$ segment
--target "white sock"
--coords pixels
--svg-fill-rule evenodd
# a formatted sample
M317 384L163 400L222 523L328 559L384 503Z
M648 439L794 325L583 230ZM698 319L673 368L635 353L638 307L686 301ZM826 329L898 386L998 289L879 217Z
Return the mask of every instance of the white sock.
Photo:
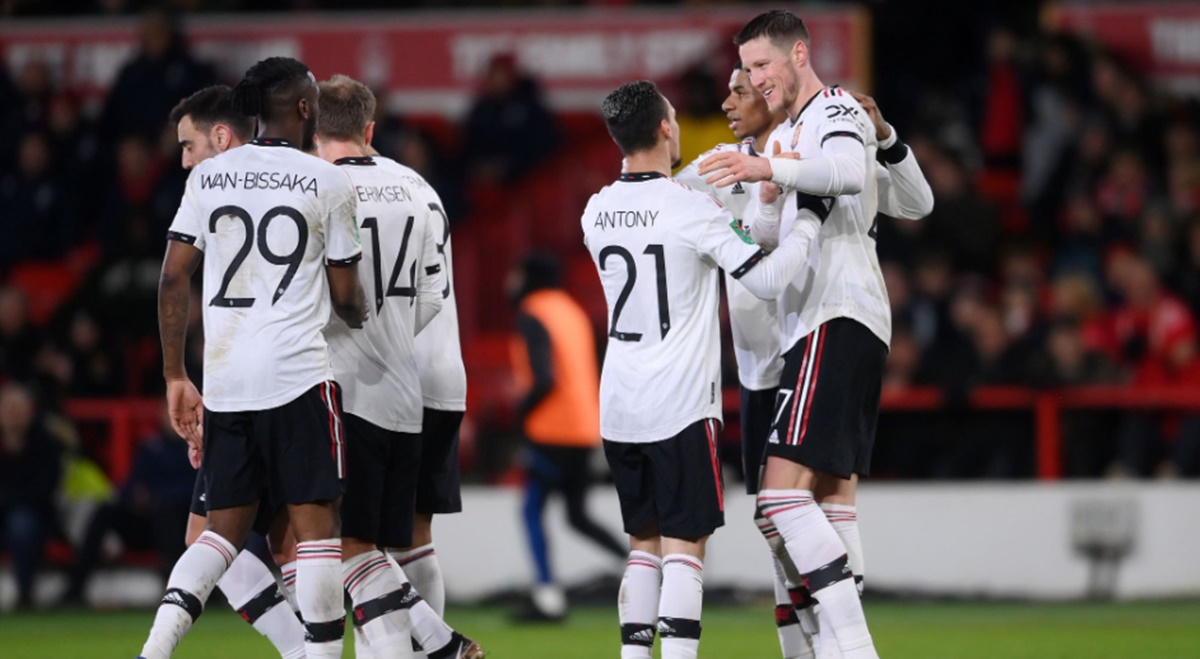
M345 561L343 567L345 587L351 598L355 613L354 618L356 629L362 631L372 654L381 657L393 657L400 653L400 643L409 642L408 650L411 651L411 641L404 632L410 625L407 605L418 598L410 584L402 583L392 569L388 558L382 551L374 550L356 556Z
M873 659L877 657L849 566L844 545L808 490L762 490L758 496L759 511L776 526L784 540L788 553L816 599L826 608L831 629L821 629L825 633L833 632L845 659Z
M858 524L856 507L836 504L821 504L821 508L846 548L850 566L854 574L858 590L861 596L865 583L865 561Z
M651 659L660 599L662 575L662 561L657 555L635 550L630 552L620 589L618 603L619 620L621 625L622 639L621 659Z
M811 608L817 620L819 629L827 631L823 635L819 635L815 646L816 650L816 659L841 659L842 655L834 634L831 620L829 618L828 610L819 604Z
M147 659L168 659L182 638L203 611L203 605L221 577L236 557L237 551L227 540L210 531L205 531L185 552L176 563L169 578L165 595L159 607L147 641L140 654Z
M777 630L784 659L812 659L814 655L811 640L802 629L790 589L796 587L788 582L785 569L778 557L772 555L772 563L774 570L773 582L776 605L775 613Z
M329 539L297 543L296 595L306 627L306 659L337 659L342 656L345 616L343 589L341 574L342 552L340 537Z
M225 595L231 606L260 633L271 641L283 659L305 659L304 628L284 599L269 568L252 552L242 551L219 581L218 586Z
M770 520L760 516L755 519L756 525L766 540L771 551L774 576L773 582L776 599L776 623L784 659L809 659L814 656L816 621L812 611L811 597L802 583L802 579L787 552L783 539L775 525ZM803 621L811 622L808 626L802 625Z
M402 584L406 584L412 592L413 600L407 610L410 622L408 626L411 636L420 646L426 654L433 655L444 649L452 643L458 642L461 638L412 587L405 572L392 557L387 556L394 575Z
M440 617L445 618L445 587L440 566L433 543L429 543L406 551L389 550L389 554L401 567L418 593ZM422 650L412 653L413 659L425 659L426 655Z
M658 631L661 638L661 659L697 659L701 628L700 623L703 598L703 564L700 558L684 554L672 554L664 557Z
M445 615L445 588L442 574L434 545L431 543L405 551L389 550L389 553L408 577L413 586L421 596L440 617Z
M293 611L298 615L300 614L300 609L298 601L296 597L296 572L297 562L293 561L280 566L280 575L281 591Z

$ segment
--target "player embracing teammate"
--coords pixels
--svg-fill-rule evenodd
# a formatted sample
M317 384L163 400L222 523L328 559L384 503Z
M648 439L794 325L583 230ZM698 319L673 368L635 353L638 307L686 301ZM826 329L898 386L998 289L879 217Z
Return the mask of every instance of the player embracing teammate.
M735 38L747 77L735 72L727 105L736 132L753 110L762 124L747 143L715 150L683 173L689 185L714 193L742 215L730 223L740 231L746 224L760 255L801 248L801 265L780 292L748 290L759 297L773 297L778 335L754 337L745 327L771 317L771 310L744 298L742 267L729 267L733 323L743 325L738 357L744 388L748 479L761 487L757 498L758 525L777 558L777 617L786 659L813 657L815 624L800 628L794 610L811 617L813 601L821 602L822 656L877 657L855 585L863 566L854 499L857 476L868 472L890 330L890 311L875 248L875 212L916 220L930 211L933 198L918 166L869 98L822 85L810 65L808 32L801 19L785 11L771 11L752 19ZM594 197L583 218L585 238L599 269L610 307L610 346L603 376L619 391L601 397L623 425L662 424L673 410L708 383L701 376L711 352L695 345L683 365L646 349L666 340L681 286L672 286L662 247L649 243L643 252L656 260L642 264L629 246L641 247L648 229L670 214L655 215L645 195L618 194L618 183ZM620 600L624 657L648 657L654 634L639 606L638 582L646 590L662 581L659 626L664 658L696 657L695 646L673 643L683 629L698 641L702 542L681 546L694 571L692 598L683 597L657 558L678 542L659 526L670 507L659 500L687 488L691 518L704 516L708 490L679 477L700 448L680 451L670 469L659 468L649 448L682 441L683 433L666 441L619 437L610 421L603 429L607 448L631 441L647 442L639 452L607 450L633 549ZM618 322L654 301L634 285L637 269L657 266L660 333L625 330ZM606 99L604 117L627 158L625 183L651 181L614 129L612 102L628 85ZM638 386L649 383L661 390L681 378L685 385L668 401L657 401ZM770 419L754 399L777 379L778 387ZM647 545L633 520L648 519L659 543ZM746 93L761 94L769 113L741 106ZM686 599L695 620L671 616ZM783 352L782 373L773 373L772 349ZM595 243L604 232L621 236L615 244ZM679 201L676 212L705 215ZM777 122L765 145L762 136ZM764 466L757 479L755 458ZM765 454L753 455L764 440ZM642 350L637 360L624 356Z
M752 86L762 94L771 110L788 114L770 137L771 154L786 152L793 157L754 158L742 153L717 153L700 164L699 174L718 187L758 182L769 188L781 187L785 201L779 223L757 222L751 226L751 236L767 248L812 215L823 223L807 265L779 298L777 308L784 365L757 503L761 532L778 553L785 552L808 596L820 602L823 638L846 658L876 656L854 581L864 570L854 502L858 474L868 474L878 412L883 369L891 333L890 310L875 245L877 211L899 218L920 219L932 209L932 195L915 161L870 99L822 84L810 63L809 34L801 18L777 9L755 17L734 38ZM801 647L794 656L810 656L813 649Z

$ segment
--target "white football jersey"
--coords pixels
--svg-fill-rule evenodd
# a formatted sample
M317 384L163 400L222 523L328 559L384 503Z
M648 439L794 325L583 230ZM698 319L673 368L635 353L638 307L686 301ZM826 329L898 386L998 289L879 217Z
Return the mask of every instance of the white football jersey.
M442 260L436 249L443 232L443 216L433 208L425 190L413 184L413 176L403 176L393 168L381 166L372 158L342 158L336 162L349 176L355 187L358 223L364 246L358 272L369 302L369 319L361 330L350 329L340 318L333 317L326 331L336 381L343 387L343 409L377 426L394 432L419 433L422 425L423 404L415 351L417 296L442 295L445 287Z
M221 412L263 410L284 405L319 383L333 379L328 348L323 332L332 310L325 265L353 266L362 254L355 220L356 202L350 179L339 168L298 150L284 140L259 139L204 161L190 174L183 200L169 231L169 238L191 244L205 252L203 271L203 318L205 331L204 400L206 408Z
M801 111L797 119L784 121L773 133L768 143L771 154L777 141L783 152L799 152L801 156L820 153L825 140L836 137L856 139L863 143L866 162L864 186L860 194L840 196L826 200L831 206L807 266L777 300L783 350L787 350L823 323L838 317L849 318L861 323L886 344L890 344L891 328L890 306L876 250L875 225L877 211L876 140L874 127L866 112L852 96L837 88L827 88L816 94ZM779 236L787 235L799 212L796 191L788 190L783 210Z
M726 292L732 336L740 383L747 389L757 391L778 387L783 367L777 317L777 302L759 299L727 272L725 276ZM722 203L746 230L757 214L759 189L757 183L741 183L719 188L705 182L705 177L699 175L699 164L711 155L724 152L738 151L755 155L751 138L736 144L721 144L699 157L676 174L675 179L693 189L711 194Z
M437 192L415 171L388 158L375 157L380 167L397 172L426 197L430 208L441 221L440 229L436 231L436 247L445 277L442 309L415 339L417 365L424 407L437 410L462 412L466 410L467 382L461 349L453 272L453 262L449 221Z
M670 438L694 422L708 418L721 419L719 312L719 268L740 276L756 266L764 256L738 225L734 217L709 195L694 191L658 173L623 174L620 179L591 197L581 220L585 242L597 266L609 309L609 340L601 377L601 435L607 440L619 442L651 442Z

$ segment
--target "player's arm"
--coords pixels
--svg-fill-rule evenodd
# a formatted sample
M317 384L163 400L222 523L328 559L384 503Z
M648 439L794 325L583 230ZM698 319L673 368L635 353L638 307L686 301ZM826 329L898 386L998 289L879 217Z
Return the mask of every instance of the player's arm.
M856 194L863 190L866 173L865 152L866 136L863 129L854 118L853 112L858 103L845 96L846 103L830 106L829 111L842 113L822 121L820 129L820 154L803 154L800 160L774 157L765 159L738 153L722 153L708 158L701 166L701 174L706 175L709 183L724 187L739 181L771 181L786 188L822 197ZM850 108L849 112L843 113L842 107Z
M518 316L517 323L518 332L524 344L528 362L529 370L532 375L532 386L520 403L518 409L519 418L523 419L545 399L554 388L554 377L551 356L552 352L549 334L543 324L528 314L523 313Z
M163 354L164 376L167 386L168 413L173 429L186 440L192 450L199 452L203 445L202 429L203 401L199 392L187 376L185 365L186 335L190 308L191 279L201 260L205 243L205 236L202 216L192 189L193 173L188 182L183 199L169 230L167 247L160 275L158 306L158 315Z
M437 234L442 230L442 217L427 206L427 220L424 224L424 237L421 257L418 266L417 296L416 301L414 335L419 334L441 310L443 306L443 291L445 290L447 273L443 271L442 260L437 251Z
M359 279L355 261L347 263L331 261L327 263L326 269L334 313L351 328L356 329L362 328L367 319L368 313L367 304L364 290Z
M359 278L357 265L362 256L361 245L357 224L356 200L349 179L341 172L342 178L337 181L343 184L332 191L333 207L326 219L326 241L325 250L326 272L334 313L353 329L361 328L366 321L368 314L367 300Z
M736 231L736 222L728 212L722 208L716 213L709 213L697 248L701 255L710 259L741 283L755 296L765 300L775 299L800 272L807 262L822 220L812 213L801 211L788 235L781 240L778 247L770 255L746 236ZM760 211L760 217L767 214L766 221L771 221L771 214L780 212L779 203L765 205Z
M873 97L847 90L867 113L874 125L879 145L876 157L881 166L878 170L878 189L879 211L888 216L900 219L918 220L932 212L934 201L931 189L910 149L899 139L893 127L885 121Z

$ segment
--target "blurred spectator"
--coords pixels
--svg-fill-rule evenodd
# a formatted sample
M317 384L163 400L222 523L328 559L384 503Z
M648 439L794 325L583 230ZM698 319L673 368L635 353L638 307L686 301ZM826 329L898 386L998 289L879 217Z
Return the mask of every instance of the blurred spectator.
M1031 374L1032 381L1036 386L1051 388L1118 383L1120 376L1119 370L1104 352L1088 347L1080 321L1070 316L1065 316L1053 323L1049 330L1044 348L1036 357ZM1119 414L1110 410L1064 410L1060 423L1064 447L1064 472L1069 477L1095 478L1102 475L1110 462L1113 454L1115 437L1113 429L1118 426Z
M1116 335L1133 370L1133 383L1141 386L1200 387L1200 363L1198 359L1197 326L1189 308L1175 296L1163 290L1157 277L1147 262L1131 256L1114 271L1114 282L1122 297L1122 305L1115 311L1114 324ZM1168 445L1173 441L1178 451L1174 457L1183 459L1187 464L1172 463L1171 469L1192 473L1194 469L1190 463L1200 441L1200 420L1193 414L1157 414L1136 411L1128 413L1120 434L1118 462L1113 466L1113 473L1140 476L1162 473L1163 462L1172 452Z
M104 224L102 238L106 254L125 256L151 247L157 251L165 239L166 229L178 205L178 196L165 208L156 204L166 164L151 142L139 136L126 136L117 144L115 172L108 178L103 213ZM145 235L151 242L143 245L143 234L154 234L158 239Z
M0 288L0 373L16 379L25 379L30 375L34 352L38 343L37 333L29 324L27 301L24 292L11 287Z
M492 58L485 75L482 93L475 100L467 116L463 133L463 163L471 179L492 183L510 183L519 179L549 156L557 146L558 134L553 116L544 104L536 81L518 70L516 59L512 54L498 54Z
M101 154L100 139L92 122L83 117L78 100L67 94L60 94L51 103L47 126L56 166L63 180L70 181L75 192L74 199L102 199L102 177L97 175L98 160Z
M115 140L130 135L138 135L151 142L155 141L172 108L182 98L214 82L215 78L212 68L193 59L188 50L183 36L173 17L166 10L159 8L143 12L138 28L139 50L120 71L104 107L102 123L106 136Z
M986 96L980 138L980 146L986 167L1008 172L1017 170L1021 149L1021 131L1023 120L1023 99L1020 68L1017 59L1018 42L1014 34L1006 28L997 28L989 35L987 51L988 57Z
M58 446L46 433L37 419L34 400L29 391L21 385L10 382L0 387L0 542L12 555L16 571L18 591L18 608L32 607L34 581L45 540L56 526L54 503L61 472Z
M1178 289L1190 306L1194 316L1200 317L1200 212L1185 225L1182 237L1182 254L1178 282Z
M1148 176L1143 159L1137 151L1130 149L1122 149L1114 155L1107 172L1097 185L1095 196L1097 207L1102 215L1112 219L1123 237L1130 238L1136 237L1136 223L1145 208L1150 195Z
M948 151L939 151L927 162L923 162L922 166L937 200L933 210L922 223L929 225L925 232L931 242L953 256L954 264L958 270L988 275L996 264L996 247L1000 242L1001 229L999 212L993 204L976 193L971 184L968 173L960 157Z
M1098 280L1102 275L1105 248L1113 237L1106 232L1104 221L1094 202L1086 195L1077 195L1070 199L1063 214L1060 244L1054 256L1052 271L1058 273L1069 271L1074 272L1085 272Z
M518 306L517 332L512 345L514 377L524 393L518 412L525 437L529 440L523 517L538 581L532 590L531 609L522 615L537 620L558 620L566 614L566 596L552 575L543 516L548 497L556 491L563 494L569 526L620 561L627 555L622 543L587 513L586 499L590 484L589 461L600 443L599 372L590 322L578 303L561 288L559 262L553 257L541 254L528 255L507 282L509 295Z
M1021 199L1033 211L1035 224L1045 220L1061 199L1061 182L1069 172L1081 109L1078 104L1083 94L1080 54L1075 40L1062 35L1045 35L1037 45L1036 65L1029 91L1030 120L1026 127L1022 147L1022 180Z
M450 171L447 160L439 149L429 132L419 128L409 128L397 133L391 147L395 152L381 150L382 154L392 158L416 171L437 191L448 217L453 224L465 217L467 210L461 183Z
M117 347L93 315L81 309L70 320L65 341L66 353L72 364L72 376L68 391L69 396L82 397L101 397L118 396L124 392L124 377Z
M77 241L76 217L72 202L75 197L54 167L50 141L43 132L28 132L22 137L19 148L17 171L4 177L0 185L0 203L4 208L3 217L0 221L0 231L4 231L5 239L0 247L0 270L26 259L52 259L60 256Z
M158 431L142 442L135 457L132 471L114 499L102 505L91 519L70 574L70 583L63 600L69 603L81 603L85 600L87 582L101 560L105 538L113 531L118 535L126 548L154 550L159 558L158 566L165 580L170 570L184 550L184 539L196 473L189 463L187 444L172 431L164 408Z

